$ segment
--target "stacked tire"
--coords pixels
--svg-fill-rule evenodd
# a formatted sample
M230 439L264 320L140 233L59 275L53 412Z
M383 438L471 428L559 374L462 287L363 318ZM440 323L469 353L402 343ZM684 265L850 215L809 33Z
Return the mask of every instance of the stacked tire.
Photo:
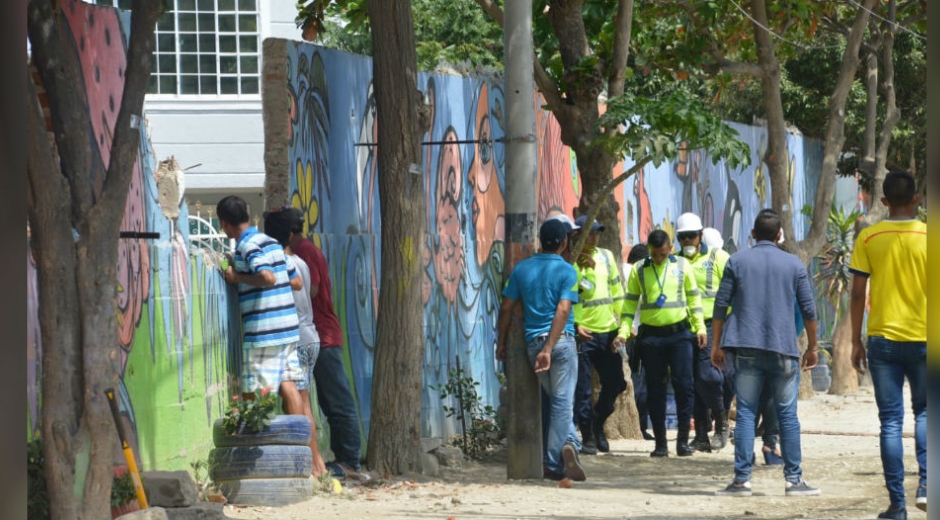
M279 506L304 501L312 496L312 485L310 478L312 467L312 455L309 445L312 433L310 421L303 415L277 415L263 431L248 431L233 435L226 434L221 418L215 422L213 428L213 442L216 447L209 453L209 475L231 505Z

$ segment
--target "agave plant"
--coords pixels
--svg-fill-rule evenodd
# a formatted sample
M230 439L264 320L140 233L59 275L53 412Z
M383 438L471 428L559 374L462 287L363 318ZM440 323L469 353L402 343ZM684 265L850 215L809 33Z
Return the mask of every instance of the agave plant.
M827 242L817 256L818 270L814 277L817 290L835 307L836 319L840 314L842 297L848 290L852 281L852 276L849 270L851 255L854 246L855 224L860 215L857 209L848 214L841 208L832 207L829 214L827 232Z

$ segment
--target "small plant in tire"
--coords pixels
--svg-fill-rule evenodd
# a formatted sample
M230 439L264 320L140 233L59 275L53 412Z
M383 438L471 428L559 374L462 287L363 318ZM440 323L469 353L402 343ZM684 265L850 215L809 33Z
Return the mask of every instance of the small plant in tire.
M261 431L270 424L277 414L277 394L266 388L254 391L253 399L237 395L233 396L223 420L223 425L227 435L234 435L241 434L246 431L257 432Z

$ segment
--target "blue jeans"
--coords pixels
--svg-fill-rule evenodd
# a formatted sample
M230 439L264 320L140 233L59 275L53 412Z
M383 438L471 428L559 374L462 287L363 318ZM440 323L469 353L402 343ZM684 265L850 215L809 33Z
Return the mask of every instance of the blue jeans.
M769 393L774 402L778 421L782 457L784 461L784 476L787 481L797 483L802 478L800 425L797 413L797 403L800 375L799 359L760 349L748 348L735 348L734 353L737 411L735 429L735 458L734 469L736 482L750 481L754 455L755 421L759 407L762 390L766 382Z
M882 337L870 336L868 340L868 365L872 377L881 426L880 439L882 464L891 504L905 507L902 425L904 416L903 399L903 379L907 377L911 389L912 409L915 421L915 450L919 468L919 485L926 486L927 468L927 452L926 342L900 342L888 340Z
M573 443L576 450L580 451L581 445L576 433L573 420L573 402L578 370L578 361L575 340L572 336L563 335L558 340L551 353L550 370L536 374L542 391L543 466L548 470L557 473L564 473L564 463L561 456L562 450L567 441ZM527 352L530 362L534 366L535 360L547 337L539 337L528 343Z
M330 447L336 461L346 464L357 471L361 470L360 461L360 453L361 441L358 412L344 367L342 355L342 347L321 348L313 370L319 405L327 419L330 429Z
M623 362L619 354L611 351L611 346L619 331L615 330L608 332L592 332L592 339L580 343L578 358L578 376L575 393L575 420L581 427L591 427L595 422L602 423L614 412L616 399L627 387L623 371ZM596 368L601 386L596 403L592 406L592 374Z

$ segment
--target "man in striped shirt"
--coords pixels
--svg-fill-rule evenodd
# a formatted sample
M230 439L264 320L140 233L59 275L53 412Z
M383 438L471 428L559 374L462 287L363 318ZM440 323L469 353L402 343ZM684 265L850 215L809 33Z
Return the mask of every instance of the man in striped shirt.
M238 196L228 196L219 201L216 209L222 230L229 238L237 240L233 264L224 270L225 281L237 286L243 333L243 352L241 383L243 393L251 395L258 389L277 389L283 401L285 412L289 414L303 414L303 405L296 383L304 379L296 349L299 339L299 322L292 293L293 286L299 289L302 281L295 269L287 263L283 248L277 241L250 225L247 204Z

